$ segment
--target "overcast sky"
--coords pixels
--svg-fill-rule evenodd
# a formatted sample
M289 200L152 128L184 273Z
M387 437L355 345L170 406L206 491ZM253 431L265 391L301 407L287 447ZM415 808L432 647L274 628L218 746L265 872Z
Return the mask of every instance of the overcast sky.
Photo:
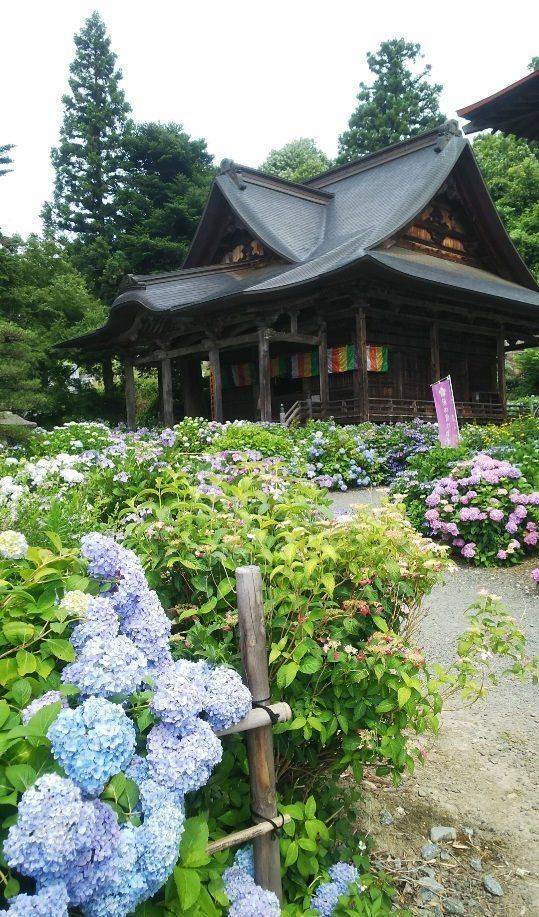
M513 0L509 3L457 0L445 5L422 0L365 2L344 0L283 0L232 3L226 0L54 0L17 0L3 6L0 42L0 75L1 97L0 143L16 143L14 172L0 179L0 228L7 233L40 231L39 209L51 193L52 178L48 151L56 143L61 117L61 96L67 87L68 66L73 56L73 35L93 9L98 9L105 21L124 76L124 89L136 120L179 121L193 137L204 136L217 163L225 157L257 167L270 150L300 136L312 136L327 155L335 156L337 140L353 109L359 81L370 79L364 55L385 39L400 36L421 43L434 80L443 84L442 107L448 117L455 117L455 109L483 97L524 75L530 58L539 52L537 3L532 0Z

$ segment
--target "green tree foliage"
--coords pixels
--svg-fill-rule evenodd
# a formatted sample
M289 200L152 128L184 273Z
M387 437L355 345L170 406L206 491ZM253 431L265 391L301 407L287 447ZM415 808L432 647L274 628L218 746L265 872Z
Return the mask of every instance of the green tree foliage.
M34 413L50 417L61 411L70 389L77 385L71 381L73 366L67 359L60 359L53 346L61 340L93 328L104 320L104 309L89 293L83 280L66 255L53 241L42 242L32 235L25 244L17 237L0 240L0 408Z
M512 395L518 397L524 397L532 395L539 396L539 349L532 348L513 354L509 363L508 380L508 388Z
M496 133L481 135L474 140L473 149L484 177L494 201L512 239L532 272L539 278L539 157L537 151L524 141L513 136Z
M75 57L70 67L69 92L63 96L64 113L59 144L51 153L55 176L53 203L45 206L43 214L46 227L50 232L69 233L74 261L85 273L97 293L103 284L103 278L112 270L106 259L116 233L117 195L124 173L125 155L123 140L127 117L130 109L120 85L122 75L116 64L116 55L112 52L105 26L98 13L94 12L85 22L82 29L75 37Z
M371 86L361 81L357 98L358 104L349 121L349 128L340 136L338 162L346 162L434 128L445 120L439 109L439 96L443 86L430 82L431 65L417 66L423 57L420 44L408 42L401 38L395 38L381 43L377 53L367 53L368 65L375 78Z
M9 166L13 164L13 160L9 154L14 148L14 144L5 144L0 146L0 176L4 175L13 170L9 168L4 168L5 166Z
M264 172L295 182L303 182L330 168L332 164L331 160L317 147L313 138L300 138L286 144L281 148L271 150L268 156L260 168Z
M135 126L127 132L124 140L126 173L123 185L117 196L119 218L116 226L121 234L119 242L126 269L131 272L142 273L175 269L181 265L203 209L210 183L214 173L204 140L194 140L177 124L146 123Z

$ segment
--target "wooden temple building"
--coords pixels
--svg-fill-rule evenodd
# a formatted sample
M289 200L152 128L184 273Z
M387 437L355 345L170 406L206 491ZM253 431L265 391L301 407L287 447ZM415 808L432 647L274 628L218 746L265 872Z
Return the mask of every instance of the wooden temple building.
M490 128L531 141L539 141L539 68L519 80L483 99L457 110L457 114L468 121L463 131L468 134Z
M302 420L310 416L333 417L340 422L383 421L434 416L429 384L450 374L461 419L480 422L502 420L505 412L505 351L535 346L539 339L539 294L537 285L507 235L483 181L470 146L453 121L440 128L333 169L299 185L224 160L212 186L204 212L182 269L171 273L126 277L103 328L62 345L107 362L113 354L123 360L128 425L135 426L135 367L154 365L159 369L162 419L167 426L184 415L210 415L208 386L201 373L201 362L211 370L211 415L215 419Z

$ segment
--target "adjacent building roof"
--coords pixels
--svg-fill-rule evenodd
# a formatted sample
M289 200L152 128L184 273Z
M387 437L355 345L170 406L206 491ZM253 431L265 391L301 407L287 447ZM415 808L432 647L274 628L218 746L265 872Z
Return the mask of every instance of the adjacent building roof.
M539 70L535 70L516 82L481 100L459 109L457 115L470 121L464 128L466 134L472 133L489 128L533 141L539 140Z
M164 274L128 277L112 307L107 327L67 343L88 347L100 345L119 328L122 309L132 318L134 306L153 313L182 314L230 300L252 300L283 293L361 264L416 277L416 281L469 292L501 301L539 307L538 287L509 239L489 195L467 141L453 121L442 128L395 145L325 173L303 184L288 182L226 161L210 192L209 200L182 270ZM394 249L394 237L418 216L456 170L467 186L475 217L505 277L427 255L419 257L405 249ZM212 236L218 229L224 213L231 211L276 259L265 265L247 263L206 266L204 262Z

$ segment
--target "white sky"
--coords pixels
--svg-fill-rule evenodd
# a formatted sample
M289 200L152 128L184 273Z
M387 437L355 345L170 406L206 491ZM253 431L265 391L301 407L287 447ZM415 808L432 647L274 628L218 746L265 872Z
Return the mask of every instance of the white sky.
M52 179L48 150L56 141L61 118L61 96L67 87L68 66L73 56L73 35L93 9L98 9L105 21L124 76L124 89L136 120L178 120L191 135L205 137L217 163L224 157L257 167L270 150L300 136L312 136L327 155L335 156L338 134L344 130L353 107L359 81L370 78L364 55L385 39L402 36L422 44L434 80L443 84L442 111L455 118L455 109L483 97L524 75L530 58L539 52L537 41L539 18L534 0L512 0L510 4L480 0L453 0L449 5L422 0L354 0L281 0L232 3L228 0L16 0L3 6L0 40L0 143L15 143L15 172L0 179L0 226L5 233L40 231L39 209L51 193Z

